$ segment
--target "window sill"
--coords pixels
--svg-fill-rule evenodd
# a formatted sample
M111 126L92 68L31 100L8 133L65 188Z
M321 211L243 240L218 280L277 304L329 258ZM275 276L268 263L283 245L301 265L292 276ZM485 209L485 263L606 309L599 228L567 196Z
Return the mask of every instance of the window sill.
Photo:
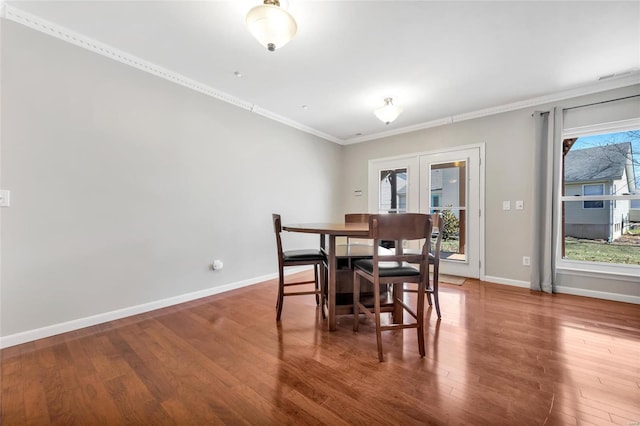
M640 266L634 265L609 265L596 263L562 260L557 263L557 274L589 277L595 278L624 281L640 283Z

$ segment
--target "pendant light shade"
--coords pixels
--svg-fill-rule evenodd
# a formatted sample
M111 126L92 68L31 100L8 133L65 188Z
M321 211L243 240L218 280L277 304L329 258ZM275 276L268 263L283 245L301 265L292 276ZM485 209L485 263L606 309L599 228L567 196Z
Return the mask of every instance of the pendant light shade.
M394 121L400 114L403 109L393 104L393 99L389 97L384 99L385 105L380 108L375 110L374 113L378 118L387 125Z
M270 51L274 51L283 46L293 38L297 31L297 25L293 17L285 10L280 7L278 0L264 0L264 4L253 7L247 14L245 22L250 32L258 41Z

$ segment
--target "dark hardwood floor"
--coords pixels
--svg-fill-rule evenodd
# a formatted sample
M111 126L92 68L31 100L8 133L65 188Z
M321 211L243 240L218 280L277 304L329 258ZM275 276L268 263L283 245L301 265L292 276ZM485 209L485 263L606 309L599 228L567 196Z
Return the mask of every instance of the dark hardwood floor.
M415 330L384 333L385 363L378 362L374 327L363 319L359 334L353 335L351 317L339 317L338 331L329 333L312 296L286 298L281 324L275 322L276 281L271 281L235 291L2 350L2 425L81 424L88 425L147 424L151 425L258 424L348 424L597 425L637 425L640 420L640 306L566 295L548 295L517 288L469 280L462 286L441 284L441 321L430 309L426 314L426 358L419 358Z

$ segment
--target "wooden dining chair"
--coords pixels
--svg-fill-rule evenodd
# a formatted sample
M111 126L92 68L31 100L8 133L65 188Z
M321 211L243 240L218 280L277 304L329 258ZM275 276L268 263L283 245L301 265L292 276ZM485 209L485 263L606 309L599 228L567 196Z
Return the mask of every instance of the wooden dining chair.
M325 273L326 269L326 256L320 249L304 249L283 251L281 234L282 230L281 216L278 214L272 214L273 224L276 237L276 241L278 261L278 293L276 307L277 313L276 320L280 321L283 306L284 296L315 295L317 305L324 304L326 297ZM284 271L285 267L312 265L314 266L314 280L290 282L285 282ZM309 285L314 283L315 287L314 290L294 291L285 292L286 287ZM324 309L322 309L322 314L324 318Z
M372 259L354 261L354 288L353 292L354 306L354 318L353 329L356 333L359 328L359 314L363 313L375 322L379 361L384 362L381 331L409 328L417 328L418 346L421 357L425 356L424 337L424 297L416 297L416 309L404 301L404 283L418 283L418 294L424 294L429 280L429 249L432 226L430 215L410 213L398 214L370 215L369 220L369 232L376 248L381 240L396 241L396 250L390 254L374 250ZM416 321L381 325L381 312L393 312L400 307ZM360 282L362 278L374 284L374 302L373 311L360 302ZM393 285L393 303L381 306L380 286L385 284ZM403 242L422 239L427 241L420 252L403 253Z
M438 318L441 318L441 314L438 293L439 271L441 252L441 246L444 223L443 217L438 213L434 213L430 215L432 222L432 233L431 244L429 247L429 265L433 266L432 279L428 281L427 285L425 289L429 306L435 305L436 312ZM420 250L412 249L405 249L405 253L416 253ZM410 292L417 292L416 288L409 288L404 290ZM437 228L437 232L435 242L433 240L433 234Z
M345 224L352 223L368 223L370 214L366 213L347 213L344 217ZM347 245L353 244L368 245L372 245L372 240L368 239L347 237L346 241Z

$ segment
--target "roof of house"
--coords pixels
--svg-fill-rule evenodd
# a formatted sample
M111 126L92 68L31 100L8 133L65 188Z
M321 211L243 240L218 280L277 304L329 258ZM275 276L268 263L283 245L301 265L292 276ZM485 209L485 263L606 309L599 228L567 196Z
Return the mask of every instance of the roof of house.
M617 180L622 179L626 164L631 161L632 155L630 141L621 143L576 150L570 150L565 158L565 183L576 182L599 181L608 180Z

